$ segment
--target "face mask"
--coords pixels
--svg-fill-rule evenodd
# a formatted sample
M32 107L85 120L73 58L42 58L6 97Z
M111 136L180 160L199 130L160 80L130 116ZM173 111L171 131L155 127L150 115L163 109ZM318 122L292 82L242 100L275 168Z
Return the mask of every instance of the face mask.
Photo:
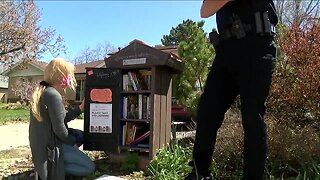
M71 75L67 75L63 77L61 84L62 89L65 89L71 86L72 80L72 79Z

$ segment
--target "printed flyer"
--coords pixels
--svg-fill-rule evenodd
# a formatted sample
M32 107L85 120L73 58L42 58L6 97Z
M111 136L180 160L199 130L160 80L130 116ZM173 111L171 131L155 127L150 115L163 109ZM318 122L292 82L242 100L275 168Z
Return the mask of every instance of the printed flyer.
M90 103L90 125L89 132L92 133L112 133L112 104Z

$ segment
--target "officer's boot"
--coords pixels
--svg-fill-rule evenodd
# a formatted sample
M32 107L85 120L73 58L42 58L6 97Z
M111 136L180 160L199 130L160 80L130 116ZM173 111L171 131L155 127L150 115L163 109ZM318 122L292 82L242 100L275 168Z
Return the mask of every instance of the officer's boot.
M213 174L209 171L208 170L208 175L204 175L199 172L198 171L196 167L196 163L195 165L194 161L190 161L189 163L189 167L190 166L193 168L191 173L189 174L188 175L185 179L186 180L214 180Z

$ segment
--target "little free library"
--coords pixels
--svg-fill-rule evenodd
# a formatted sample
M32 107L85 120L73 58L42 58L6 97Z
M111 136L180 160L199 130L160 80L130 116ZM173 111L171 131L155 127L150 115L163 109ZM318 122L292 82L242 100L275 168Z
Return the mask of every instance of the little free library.
M163 49L149 46L138 40L134 40L129 45L110 56L105 59L106 68L86 68L85 96L84 129L85 139L83 150L98 150L108 152L114 154L120 154L127 151L134 151L147 154L149 161L153 158L158 150L168 144L171 138L171 116L172 82L173 74L177 74L181 72L184 66L183 60L173 53L163 47Z

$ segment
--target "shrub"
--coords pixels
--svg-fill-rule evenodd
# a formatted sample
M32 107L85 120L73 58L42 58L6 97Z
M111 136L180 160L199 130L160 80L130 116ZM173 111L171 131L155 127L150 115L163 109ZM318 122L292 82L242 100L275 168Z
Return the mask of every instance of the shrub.
M266 167L268 179L315 179L319 179L320 175L320 138L316 129L312 127L308 126L302 128L296 129L278 123L267 117L268 133L268 146L269 150ZM226 114L226 120L219 131L211 168L216 178L223 179L241 179L243 175L243 133L241 124L239 114L232 111ZM187 165L191 158L192 150L188 143L181 143L174 142L167 147L160 150L156 157L152 160L148 168L148 173L157 179L182 179L192 169Z
M121 168L122 170L132 172L137 170L138 168L139 159L139 155L135 153L127 153L123 162L121 165Z
M76 118L80 119L84 119L84 113L82 113Z
M319 75L320 63L319 59L320 55L320 23L312 23L308 29L303 30L298 26L294 26L290 29L282 29L278 39L280 52L278 59L278 63L271 90L271 95L269 101L270 105L268 106L278 122L286 122L287 125L294 127L298 125L300 126L311 125L319 129L320 125L319 118L320 120L320 77Z
M191 171L191 169L188 165L189 160L190 162L191 156L191 149L188 147L181 146L178 142L174 142L173 143L164 148L160 149L157 155L150 163L148 167L148 174L150 174L155 177L159 180L172 180L183 179L183 178L187 173Z
M18 110L23 109L28 110L29 108L28 104L27 106L26 103L22 102L22 103L18 101L19 102L13 103L9 103L2 107L2 109L14 110Z
M268 123L269 129L269 146L268 169L270 174L275 177L301 177L301 175L306 174L308 178L315 177L318 169L312 166L319 167L320 159L320 139L318 131L314 128L310 126L306 126L302 128L296 128L294 129L283 124L280 124L273 121Z

